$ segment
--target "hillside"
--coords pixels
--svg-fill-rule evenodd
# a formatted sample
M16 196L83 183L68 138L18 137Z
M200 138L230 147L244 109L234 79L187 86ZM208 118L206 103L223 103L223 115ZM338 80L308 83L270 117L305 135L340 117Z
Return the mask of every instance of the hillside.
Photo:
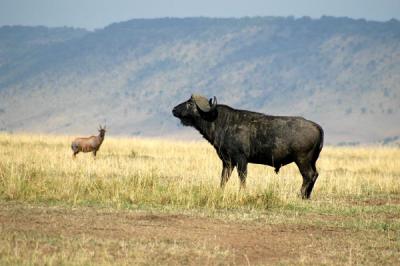
M189 97L192 92L199 92L207 96L217 96L219 102L238 108L253 110L271 114L302 115L321 124L326 132L326 141L332 144L383 143L388 144L398 141L400 132L400 22L393 20L384 23L344 18L323 17L319 19L299 18L258 17L234 19L189 18L137 19L114 24L93 32L80 29L8 26L0 28L0 129L4 131L27 131L53 133L78 134L94 133L98 124L106 122L110 134L193 138L199 136L193 129L182 128L170 112L173 106Z

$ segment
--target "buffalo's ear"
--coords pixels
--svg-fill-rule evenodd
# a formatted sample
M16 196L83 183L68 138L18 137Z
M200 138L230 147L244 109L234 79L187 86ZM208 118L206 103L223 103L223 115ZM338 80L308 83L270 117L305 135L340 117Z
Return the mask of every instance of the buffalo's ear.
M201 113L202 117L206 119L208 121L212 121L216 119L218 115L217 106L217 100L215 96L214 97L209 99L208 101L208 105L209 107L207 112L205 112Z

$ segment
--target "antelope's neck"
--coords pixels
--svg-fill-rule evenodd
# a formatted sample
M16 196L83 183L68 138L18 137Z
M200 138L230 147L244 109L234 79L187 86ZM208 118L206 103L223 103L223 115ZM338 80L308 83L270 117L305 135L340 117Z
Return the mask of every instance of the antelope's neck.
M101 145L101 143L102 143L104 139L104 135L99 134L98 138Z

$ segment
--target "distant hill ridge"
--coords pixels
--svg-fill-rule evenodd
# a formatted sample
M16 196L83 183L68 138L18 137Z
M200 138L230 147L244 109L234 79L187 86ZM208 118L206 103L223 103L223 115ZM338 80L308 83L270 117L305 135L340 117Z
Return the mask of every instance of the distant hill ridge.
M92 134L99 123L107 122L110 134L189 138L199 137L193 129L181 127L171 113L171 107L185 100L195 91L209 97L216 95L219 102L238 108L273 114L288 115L301 115L322 125L326 132L326 142L333 144L393 143L397 141L400 133L400 21L377 22L345 18L323 17L319 19L307 18L253 17L249 18L181 18L137 19L112 24L104 28L93 31L65 27L61 28L6 26L0 28L0 129L4 131L24 131L75 134Z

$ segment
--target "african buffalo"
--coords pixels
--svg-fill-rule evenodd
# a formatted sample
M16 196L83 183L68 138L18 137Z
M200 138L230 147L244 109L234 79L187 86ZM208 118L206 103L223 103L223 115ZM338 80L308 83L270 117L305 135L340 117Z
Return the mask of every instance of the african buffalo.
M293 162L298 166L303 178L301 193L302 198L309 198L318 176L316 163L323 145L324 132L318 124L300 117L282 116L273 116L255 112L234 109L228 106L217 104L216 96L209 100L199 95L192 95L190 99L174 107L172 111L173 115L181 120L182 125L195 127L211 145L213 145L223 165L220 184L223 189L236 165L241 184L241 188L245 188L248 163L264 164L274 167L277 174L280 167Z

